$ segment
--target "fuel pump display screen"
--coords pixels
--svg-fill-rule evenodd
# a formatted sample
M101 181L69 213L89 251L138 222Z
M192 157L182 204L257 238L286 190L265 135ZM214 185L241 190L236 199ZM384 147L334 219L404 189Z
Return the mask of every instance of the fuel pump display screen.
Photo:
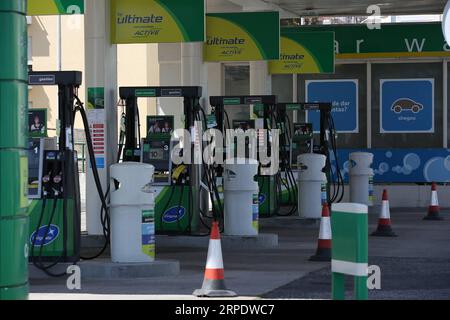
M30 109L28 113L28 129L30 137L36 138L41 137L46 137L47 135L47 110L45 109Z
M310 123L294 123L294 132L292 150L291 155L293 162L294 160L293 166L294 168L298 165L295 163L298 156L302 154L309 153L313 153L313 138L314 140L313 125Z
M42 183L41 179L42 175L44 140L39 138L33 138L29 140L28 153L28 177L28 190L29 198L32 199L41 198L41 189Z
M157 134L170 134L173 132L174 128L174 117L172 116L148 116L147 119L147 137Z
M249 131L247 130L255 129L255 121L253 120L233 120L233 128L238 131L241 130L244 132ZM245 155L246 159L251 157L250 152L250 144L251 142L249 137L245 137ZM238 149L236 145L238 143L238 139L239 138L235 137L234 142L234 146L231 147L235 150L233 150L234 156L236 157L240 156L237 154L238 150Z
M155 149L156 148L150 148L149 151L149 158L155 160L164 160L164 150L163 148L159 148Z
M309 123L296 123L298 124L294 124L294 136L299 137L306 137L310 138L313 134L313 125Z
M170 155L170 141L160 140L162 141L156 140L149 141L148 139L143 139L143 145L142 162L150 164L155 167L155 171L166 172L170 171L171 162Z
M244 131L250 130L251 129L255 129L255 121L253 120L234 120L233 123L233 128L236 129L240 129Z

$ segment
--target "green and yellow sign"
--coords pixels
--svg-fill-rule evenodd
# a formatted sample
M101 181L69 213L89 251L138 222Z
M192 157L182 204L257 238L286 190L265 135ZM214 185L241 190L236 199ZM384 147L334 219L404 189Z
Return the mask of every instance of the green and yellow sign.
M269 74L309 74L334 73L334 32L282 32L281 37L281 51L279 60L269 62Z
M278 59L280 52L280 33L279 12L243 12L241 13L221 13L207 14L206 19L206 42L204 48L204 60L209 62L226 61L248 61L269 60Z
M204 0L111 0L111 42L119 44L132 43L164 43L187 42L204 42L205 10Z
M28 0L27 14L31 16L34 15L54 15L77 14L84 14L84 0Z

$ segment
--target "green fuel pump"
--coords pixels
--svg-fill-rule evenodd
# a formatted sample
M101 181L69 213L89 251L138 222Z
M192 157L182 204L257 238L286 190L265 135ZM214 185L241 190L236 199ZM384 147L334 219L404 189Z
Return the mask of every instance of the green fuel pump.
M336 131L331 113L332 109L331 103L278 103L276 111L276 118L277 126L281 132L280 138L281 142L280 158L282 171L282 177L286 177L283 183L284 188L279 195L282 204L296 206L298 199L298 193L296 181L292 176L296 177L297 161L297 157L302 154L309 153L317 153L325 155L327 159L324 170L327 176L327 199L328 203L340 202L344 195L344 191L343 180L339 170L333 173L331 163L331 155L339 163L337 154ZM320 124L319 141L315 146L314 131L312 123L298 122L298 118L295 118L294 111L298 116L299 112L320 112Z
M97 189L102 205L101 217L106 241L105 248L109 242L109 217L105 197L101 185L94 156L93 146L87 118L83 105L78 96L78 90L82 82L82 73L78 71L30 71L28 77L28 84L34 86L58 86L58 111L59 131L57 148L44 150L44 144L40 143L41 155L39 175L39 192L33 196L29 207L30 223L28 234L28 240L30 248L30 261L38 268L50 276L65 276L66 272L57 274L51 271L59 262L68 262L75 263L81 259L91 259L96 257L80 257L81 213L80 192L78 172L77 155L74 149L74 125L76 112L80 112L83 120L89 154L90 163Z
M30 260L40 269L47 272L59 262L77 262L80 257L80 196L77 159L73 144L74 110L76 89L82 84L82 72L70 71L63 72L29 72L29 85L36 86L58 86L58 117L60 125L58 143L58 148L54 150L43 150L41 177L41 191L37 198L31 200L29 211L30 216L29 243L31 249Z
M155 167L155 175L152 190L155 194L155 222L157 234L186 234L191 235L197 233L200 208L199 204L200 176L200 164L194 164L195 145L199 141L190 141L189 146L185 144L179 154L189 151L190 161L176 164L172 162L172 155L178 142L173 139L172 134L174 127L174 116L152 116L147 119L147 138L141 139L140 135L140 122L138 108L138 98L182 98L184 105L184 129L191 133L191 136L201 138L202 129L197 126L201 109L199 102L203 91L200 87L119 87L120 99L125 101L125 112L123 116L123 129L122 138L119 144L119 150L123 149L123 161L143 162L151 164Z
M253 125L255 130L262 129L266 129L269 135L272 128L271 113L276 104L276 96L270 95L268 96L218 96L210 97L210 104L212 108L212 114L216 117L217 129L224 133L228 129L237 129L244 124L250 128L253 124L247 119L231 119L227 110L228 108L247 107L254 110L248 113L249 118L253 112L254 120ZM261 165L257 179L259 186L259 213L261 217L268 217L273 216L277 213L279 206L276 185L277 175L263 175ZM223 177L223 168L218 165L217 172L218 178ZM270 145L270 139L268 136L266 140ZM260 144L259 147L265 147Z

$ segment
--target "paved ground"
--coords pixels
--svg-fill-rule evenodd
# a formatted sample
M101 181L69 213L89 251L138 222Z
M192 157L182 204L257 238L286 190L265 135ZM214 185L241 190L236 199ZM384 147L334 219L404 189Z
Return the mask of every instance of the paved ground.
M330 284L329 263L320 263L306 261L315 251L318 227L304 225L297 218L279 218L264 219L261 224L263 233L279 233L280 246L276 249L236 251L224 251L226 283L228 288L237 292L242 299L274 298L313 299L330 299ZM371 299L450 299L450 218L449 211L445 211L446 220L435 222L422 221L423 212L418 210L414 212L402 210L391 212L395 232L400 236L396 238L378 238L370 237L369 244L370 263L380 265L382 274L382 290L369 293ZM178 259L181 263L181 274L175 277L111 281L85 280L82 284L82 290L78 292L70 292L66 288L64 279L32 280L31 285L31 299L192 299L191 292L201 286L207 250L170 248L158 251L158 259ZM376 228L376 214L370 214L370 231Z

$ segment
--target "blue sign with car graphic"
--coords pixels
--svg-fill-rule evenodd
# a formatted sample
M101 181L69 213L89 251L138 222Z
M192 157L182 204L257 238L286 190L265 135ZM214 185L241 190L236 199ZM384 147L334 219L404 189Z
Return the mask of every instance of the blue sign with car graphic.
M314 103L317 102L332 102L332 114L337 131L343 133L359 133L358 102L358 79L343 79L341 80L316 80L306 81L306 102ZM314 132L316 133L320 131L320 111L307 111L307 121L313 124Z
M434 79L390 79L388 80L380 80L380 132L383 133L434 133Z

